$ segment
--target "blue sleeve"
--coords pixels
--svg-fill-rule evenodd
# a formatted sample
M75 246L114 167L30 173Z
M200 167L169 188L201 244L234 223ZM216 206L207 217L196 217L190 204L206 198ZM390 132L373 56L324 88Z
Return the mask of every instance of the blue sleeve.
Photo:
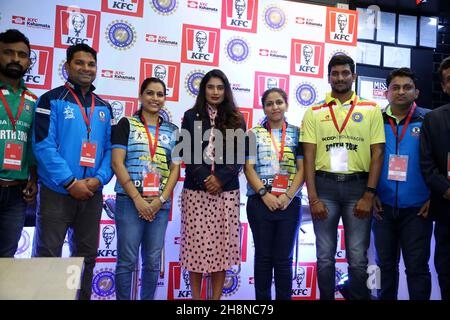
M41 176L43 174L54 183L62 186L74 178L74 176L65 159L60 156L57 149L58 145L57 140L58 101L50 100L49 95L47 94L39 98L36 105L33 124L32 147L38 166L38 172Z
M100 165L94 177L100 181L102 185L106 185L111 179L113 175L113 171L111 165L111 156L112 152L111 143L111 122L112 116L110 111L109 116L105 141L103 157Z

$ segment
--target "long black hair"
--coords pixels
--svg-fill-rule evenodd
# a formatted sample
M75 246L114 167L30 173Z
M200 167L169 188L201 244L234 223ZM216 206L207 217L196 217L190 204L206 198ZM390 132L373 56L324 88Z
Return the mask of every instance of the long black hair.
M164 96L166 96L166 86L164 82L160 79L155 77L148 77L150 78L146 78L142 83L140 87L140 95L142 95L147 87L150 83L157 83L161 84L163 88ZM134 115L141 116L142 112L142 105L140 105L139 109L136 111Z
M218 78L222 80L224 84L224 99L217 108L217 116L215 120L215 125L225 136L225 129L236 129L242 127L243 117L235 104L229 81L225 74L220 69L213 69L206 74L202 79L199 88L199 93L193 108L199 115L201 119L208 119L209 117L207 110L206 91L206 86L211 78Z

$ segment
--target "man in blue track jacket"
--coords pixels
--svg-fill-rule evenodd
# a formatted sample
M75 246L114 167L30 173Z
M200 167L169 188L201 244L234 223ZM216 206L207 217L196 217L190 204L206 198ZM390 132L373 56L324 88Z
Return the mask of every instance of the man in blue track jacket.
M387 78L387 87L386 96L389 102L383 115L386 140L383 167L377 189L378 197L375 198L375 213L372 225L376 250L376 260L381 272L381 288L378 292L378 297L383 300L396 300L398 291L400 251L402 254L406 269L409 296L410 300L430 300L431 288L431 278L428 262L430 255L430 245L433 225L432 220L428 218L429 192L420 169L420 134L425 114L431 110L418 107L414 101L418 98L419 91L416 86L416 79L414 73L408 68L401 68L392 71Z
M102 210L102 186L109 182L113 174L111 167L111 145L110 141L112 113L110 105L92 92L96 89L92 84L96 77L97 67L96 51L84 43L68 47L65 67L69 77L65 84L46 93L37 101L33 134L33 150L37 160L40 185L40 208L37 218L33 256L38 257L60 257L67 230L72 256L85 257L85 263L79 299L90 299L93 273L97 251L100 219Z

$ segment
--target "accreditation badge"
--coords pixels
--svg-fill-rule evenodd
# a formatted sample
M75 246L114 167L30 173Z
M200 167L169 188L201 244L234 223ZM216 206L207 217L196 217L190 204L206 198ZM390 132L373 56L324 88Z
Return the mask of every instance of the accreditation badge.
M93 142L89 142L88 140L83 140L81 149L80 164L81 166L90 167L92 168L95 167L96 157L97 143Z
M146 197L148 196L151 197L155 196L159 196L160 174L154 166L150 165L148 165L145 169L143 173L143 191L142 195Z
M276 196L286 193L288 187L289 179L289 175L287 174L281 174L279 173L274 176L272 184L271 193L272 194Z
M4 152L3 169L13 170L17 171L20 171L22 166L23 152L23 145L22 143L10 142L6 142Z
M406 155L400 155L391 154L389 155L388 176L388 180L398 181L402 181L403 182L407 181L408 156Z
M348 151L346 148L342 147L334 147L330 149L330 163L331 171L334 172L347 172L348 170Z

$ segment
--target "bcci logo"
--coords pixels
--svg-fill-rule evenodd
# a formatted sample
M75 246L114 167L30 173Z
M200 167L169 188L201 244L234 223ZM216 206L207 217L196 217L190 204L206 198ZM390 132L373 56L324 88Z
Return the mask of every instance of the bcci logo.
M300 83L296 89L296 94L295 92L297 102L302 106L308 106L312 104L316 101L317 95L317 90L314 86L309 83Z
M201 81L205 74L205 72L201 70L194 70L187 74L187 75L185 79L185 88L190 95L195 98L198 94L199 92L199 88Z
M159 113L160 115L163 119L163 121L168 122L172 122L172 116L169 110L164 105L164 107L160 109Z
M178 101L179 77L180 64L176 62L159 60L145 59L141 59L140 74L140 82L149 77L155 77L163 81L166 85L166 100L171 101Z
M222 0L222 28L226 29L239 31L256 33L257 25L257 18L258 0Z
M342 55L351 56L351 55L348 51L340 49L341 50L334 50L328 57L328 62L335 56Z
M77 44L84 43L89 45L98 51L99 43L98 39L100 23L100 12L90 10L67 7L56 5L56 22L55 43L55 47L66 49L69 46Z
M219 49L218 49L220 41L220 29L211 28L189 25L183 25L182 59L182 62L186 63L207 65L212 66L218 66Z
M355 112L357 113L353 113L352 116L352 120L357 123L361 122L363 119L363 115L359 112Z
M150 0L150 4L153 10L157 13L161 15L169 15L173 14L176 10L178 6L178 1L176 0Z
M35 46L31 46L30 57L31 63L29 68L23 78L25 82L29 88L44 89L51 89L51 78L53 66L53 48L49 47Z
M249 47L247 43L244 39L236 37L237 38L235 38L230 39L226 45L225 51L228 58L233 62L238 63L242 63L246 61L249 56L250 51Z
M92 286L94 298L101 300L109 300L115 298L115 282L114 278L115 276L113 270L109 268L102 268L97 271L94 277Z
M286 16L284 12L281 8L275 6L271 6L271 7L266 8L263 15L264 15L264 22L266 26L270 29L274 31L280 31L286 24Z
M124 50L128 49L134 45L136 41L136 32L134 27L127 22L122 20L118 21L116 20L111 23L107 28L105 33L108 43L114 48L120 50Z
M68 74L64 66L66 61L64 60L62 60L59 65L58 68L58 72L60 79L64 82L68 81Z
M31 244L30 237L30 236L27 231L23 230L22 231L21 236L19 241L17 250L15 253L15 255L19 255L25 253L29 248Z
M312 77L321 78L323 75L324 45L323 43L301 41L301 40L292 39L291 48L291 74L295 75Z
M357 14L353 11L345 10L341 10L327 7L327 26L326 41L330 43L338 44L351 45L356 45L357 37L356 38L357 18Z
M231 269L230 269L226 271L225 280L223 290L222 292L224 297L229 297L236 293L239 289L241 281L239 274L238 276L239 271L237 272Z

